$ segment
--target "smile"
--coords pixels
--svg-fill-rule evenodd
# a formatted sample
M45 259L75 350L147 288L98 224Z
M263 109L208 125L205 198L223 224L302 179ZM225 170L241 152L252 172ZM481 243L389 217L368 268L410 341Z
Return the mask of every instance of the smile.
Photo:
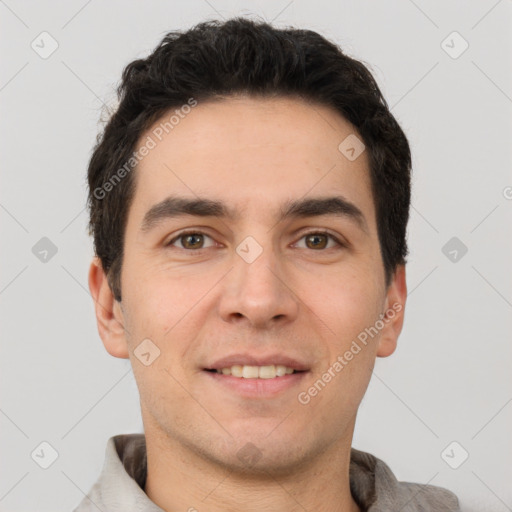
M213 370L220 374L233 376L233 377L249 379L270 379L278 377L282 377L285 375L294 373L295 369L281 365L266 365L262 366L244 365L232 365L234 366Z
M234 394L247 399L267 399L275 397L285 392L304 388L303 380L310 371L299 371L279 365L251 366L234 365L234 366L221 369L208 369L201 372L209 379L208 388L213 386L221 392L226 392L231 395Z

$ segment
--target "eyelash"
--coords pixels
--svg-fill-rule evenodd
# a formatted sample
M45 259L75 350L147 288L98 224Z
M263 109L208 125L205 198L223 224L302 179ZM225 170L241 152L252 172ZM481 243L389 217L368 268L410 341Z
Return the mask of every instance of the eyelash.
M338 244L338 249L346 248L346 244L342 242L334 235L327 231L309 231L311 232L304 233L299 240L311 235L322 235L326 236ZM196 235L203 235L209 238L213 238L211 236L201 231L197 230L191 230L182 232L176 236L167 243L165 245L166 248L171 248L173 243L181 238L191 234ZM211 248L209 247L197 249L189 249L176 247L177 249L189 252L201 253L204 250ZM336 247L331 247L331 248L315 251L318 252L325 252L331 249L336 249ZM313 251L315 249L310 249Z

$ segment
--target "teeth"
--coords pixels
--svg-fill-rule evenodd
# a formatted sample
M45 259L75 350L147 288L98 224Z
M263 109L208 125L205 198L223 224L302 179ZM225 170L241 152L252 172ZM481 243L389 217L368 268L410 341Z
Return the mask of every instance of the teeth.
M254 379L259 377L259 368L256 366L246 366L244 365L242 369L242 377L248 379L246 378ZM260 368L263 369L263 367Z
M287 374L291 374L295 371L293 369L282 365L255 366L243 365L233 365L235 366L219 369L217 369L217 373L235 376L233 377L252 379L258 378L263 379L269 379L277 377L281 377Z

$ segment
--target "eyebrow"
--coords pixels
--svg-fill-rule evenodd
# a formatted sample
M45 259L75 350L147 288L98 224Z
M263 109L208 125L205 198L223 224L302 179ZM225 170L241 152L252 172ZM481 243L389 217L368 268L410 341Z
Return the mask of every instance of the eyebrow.
M224 203L220 201L202 198L188 198L176 196L170 196L150 208L146 213L141 224L141 232L146 233L150 231L166 219L174 218L186 215L202 217L216 217L234 220L240 219L240 212L229 207ZM368 227L363 213L356 205L341 196L331 196L294 200L290 200L284 203L279 210L277 221L278 223L286 219L316 217L326 215L331 215L348 219L367 234Z

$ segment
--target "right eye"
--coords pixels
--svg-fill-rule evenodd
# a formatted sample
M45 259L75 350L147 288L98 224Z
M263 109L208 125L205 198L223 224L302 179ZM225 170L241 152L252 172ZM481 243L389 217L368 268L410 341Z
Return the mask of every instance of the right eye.
M199 251L209 247L203 247L205 237L213 240L210 236L203 233L199 231L188 231L180 233L176 236L165 245L165 247L169 247L174 246L175 242L180 241L181 247L177 248L188 251ZM211 247L212 245L208 246Z

